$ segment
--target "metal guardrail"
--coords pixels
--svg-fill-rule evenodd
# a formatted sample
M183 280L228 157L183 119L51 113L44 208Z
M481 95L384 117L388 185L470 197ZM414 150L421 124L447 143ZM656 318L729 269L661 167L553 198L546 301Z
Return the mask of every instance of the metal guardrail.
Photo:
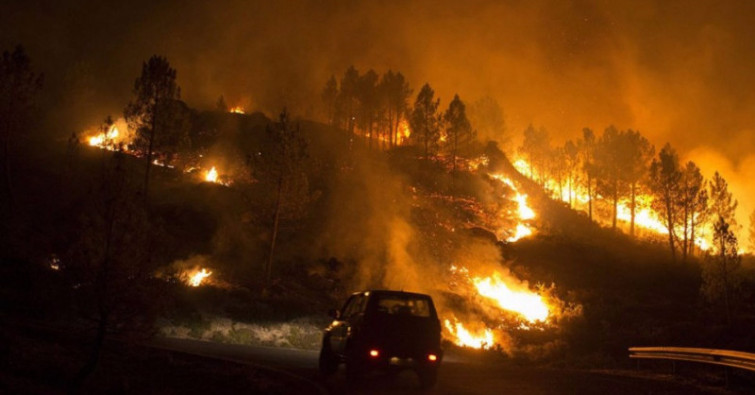
M714 364L755 371L755 353L750 353L737 351L699 348L659 347L629 347L630 358L643 359L662 359L686 361Z

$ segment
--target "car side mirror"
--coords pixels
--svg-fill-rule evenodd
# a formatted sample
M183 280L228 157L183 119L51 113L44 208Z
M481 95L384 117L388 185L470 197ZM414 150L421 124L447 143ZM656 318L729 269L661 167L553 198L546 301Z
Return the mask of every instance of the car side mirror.
M332 318L334 319L338 319L340 318L340 314L339 310L335 309L331 309L328 311L328 315Z

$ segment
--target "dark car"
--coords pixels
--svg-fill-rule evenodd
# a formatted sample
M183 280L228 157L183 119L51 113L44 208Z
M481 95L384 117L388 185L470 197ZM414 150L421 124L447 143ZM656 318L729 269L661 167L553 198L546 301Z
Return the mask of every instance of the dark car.
M418 374L421 386L425 388L432 387L436 381L438 368L442 358L442 351L440 347L440 323L431 297L424 294L399 291L371 290L352 294L340 310L332 312L334 320L325 330L319 360L320 370L323 375L328 376L336 372L340 363L345 363L347 378L353 379L372 370L395 371L403 369L413 369Z

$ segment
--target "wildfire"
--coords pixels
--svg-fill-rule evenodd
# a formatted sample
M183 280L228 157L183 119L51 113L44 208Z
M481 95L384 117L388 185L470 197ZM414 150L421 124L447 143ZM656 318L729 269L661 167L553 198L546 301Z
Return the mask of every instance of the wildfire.
M100 130L93 133L84 133L90 135L85 138L88 145L111 151L120 150L128 150L128 145L132 143L133 136L130 132L124 118L119 118L111 125L107 131L103 132Z
M528 289L526 284L495 271L488 276L473 276L466 267L453 265L449 268L454 275L460 291L470 300L477 301L486 310L510 312L523 319L513 323L509 322L509 327L513 329L527 330L531 329L530 324L541 323L548 323L552 314L551 307L543 296ZM494 345L496 337L493 329L467 322L467 326L452 316L452 320L445 319L444 324L447 337L459 346L477 348L488 348ZM504 328L499 325L499 329Z
M476 277L472 279L473 282L480 295L495 301L501 309L518 313L531 323L539 321L545 321L549 315L549 310L547 305L541 296L533 292L527 290L519 291L513 291L504 281L498 273L494 273L492 276L483 278Z
M535 218L536 216L535 211L527 204L527 195L520 192L511 179L499 174L494 174L492 177L502 182L511 188L515 194L514 199L517 203L518 207L517 214L519 222L516 227L515 234L507 238L506 241L510 242L514 242L522 238L533 234L533 230L524 222Z
M658 213L650 208L653 200L652 196L645 194L638 194L635 203L635 226L660 235L668 235L669 231ZM543 182L547 190L551 192L553 197L567 203L571 203L575 209L586 211L586 207L590 199L585 188L580 185L572 187L571 195L567 184L559 186L557 180L549 179ZM627 223L631 222L631 203L625 200L617 202L617 220ZM524 159L518 159L512 164L523 175L529 174L530 165ZM696 236L694 242L701 250L707 250L711 243L704 237ZM678 235L684 232L683 226L674 229ZM513 188L510 180L499 178ZM602 199L599 195L593 199Z
M398 131L397 136L397 144L400 145L410 137L411 133L408 122L405 120L401 120L401 121L398 126L397 131Z
M213 166L210 170L205 173L205 178L204 176L205 181L214 183L218 183L219 182L218 177L218 173L215 167Z
M492 330L486 328L473 334L469 330L465 328L463 324L457 321L453 324L447 319L443 322L446 328L455 340L455 343L460 346L481 349L490 348L494 343L494 338Z
M207 278L213 274L205 268L198 269L198 268L187 274L187 284L193 287L197 287L201 285L205 280Z
M245 114L245 110L240 106L237 106L232 108L228 111L231 113L240 114Z

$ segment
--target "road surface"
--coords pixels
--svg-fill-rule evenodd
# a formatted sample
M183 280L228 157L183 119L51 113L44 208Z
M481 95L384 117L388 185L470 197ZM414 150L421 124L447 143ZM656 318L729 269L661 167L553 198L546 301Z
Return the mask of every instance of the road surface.
M706 389L667 380L659 380L642 377L574 370L550 369L512 366L508 364L487 364L451 355L443 361L436 387L426 391L419 390L417 377L410 371L403 372L396 376L381 374L370 375L357 385L348 385L342 367L334 377L326 379L318 378L317 369L318 351L246 346L181 339L163 338L156 340L155 346L209 357L227 359L267 367L288 375L294 380L302 380L310 383L317 392L331 394L470 394L678 394L705 393ZM718 388L715 393L727 393Z

